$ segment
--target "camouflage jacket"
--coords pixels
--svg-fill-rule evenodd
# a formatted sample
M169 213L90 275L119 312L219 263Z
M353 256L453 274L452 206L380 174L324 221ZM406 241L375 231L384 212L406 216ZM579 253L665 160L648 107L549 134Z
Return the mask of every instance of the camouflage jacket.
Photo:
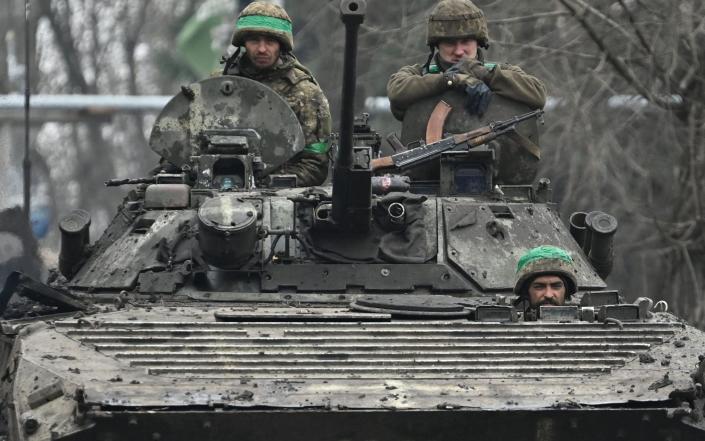
M295 174L299 186L321 185L327 177L329 160L328 154L331 125L331 117L327 99L311 73L292 55L282 55L276 65L272 69L262 70L253 67L246 55L241 55L229 69L226 74L246 77L262 83L277 92L289 105L296 115L302 127L306 145L303 151L296 155L274 172Z
M442 75L444 71L443 65L436 56L436 63L431 65L428 73L424 71L423 65L419 64L403 67L397 72L391 75L387 86L387 90L392 112L397 119L402 121L406 110L413 104L419 100L445 92L448 88L447 80ZM491 70L485 81L493 93L524 103L533 108L543 108L546 100L546 89L543 83L535 77L526 73L520 67L508 64L484 63Z

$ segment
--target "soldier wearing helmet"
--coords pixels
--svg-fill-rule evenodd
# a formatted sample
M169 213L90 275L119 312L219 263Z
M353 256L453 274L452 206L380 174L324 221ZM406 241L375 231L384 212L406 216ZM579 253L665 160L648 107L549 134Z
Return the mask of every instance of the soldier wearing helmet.
M425 64L419 64L403 67L390 77L387 88L393 114L399 121L403 120L406 110L417 101L429 97L442 94L449 89L456 89L466 93L466 107L469 113L482 115L486 111L493 93L525 104L533 108L543 108L546 98L546 88L539 79L524 72L521 68L509 64L485 62L483 49L489 49L489 37L486 20L482 11L469 0L441 0L433 10L428 20L427 42L431 51Z
M516 282L514 289L514 293L519 296L519 301L528 301L532 309L542 305L552 305L559 306L564 304L566 300L577 291L577 282L573 260L565 250L554 246L541 246L530 250L520 258L517 265Z
M302 127L305 138L305 148L274 173L288 173L297 175L297 185L304 186L321 185L327 176L329 140L331 128L331 117L327 99L311 72L298 61L292 52L294 45L291 19L284 9L277 5L256 1L247 6L240 14L236 23L232 43L237 49L225 63L223 74L241 76L258 81L274 90L287 102L296 115Z

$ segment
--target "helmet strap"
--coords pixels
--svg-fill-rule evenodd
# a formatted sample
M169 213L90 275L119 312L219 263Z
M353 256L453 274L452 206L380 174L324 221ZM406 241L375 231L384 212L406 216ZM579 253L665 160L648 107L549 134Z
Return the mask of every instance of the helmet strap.
M423 70L424 72L428 72L430 64L435 54L436 49L436 45L434 44L429 44L430 53L424 65L423 66Z

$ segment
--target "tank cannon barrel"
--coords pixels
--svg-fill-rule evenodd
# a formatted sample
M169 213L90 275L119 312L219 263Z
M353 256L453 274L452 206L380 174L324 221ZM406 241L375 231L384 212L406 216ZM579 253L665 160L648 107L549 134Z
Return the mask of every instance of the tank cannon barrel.
M353 129L354 125L354 106L356 86L357 43L359 27L364 20L366 5L365 0L343 0L340 5L341 19L345 26L345 42L343 76L340 130L340 139L336 167L349 168L352 164Z
M357 43L359 27L364 20L366 9L366 0L342 0L340 5L341 19L346 29L344 58L340 129L339 134L339 146L333 173L333 189L331 215L334 223L343 229L363 231L369 229L370 217L371 191L371 171L370 166L371 154L358 155L354 159L353 148L354 108L356 81Z

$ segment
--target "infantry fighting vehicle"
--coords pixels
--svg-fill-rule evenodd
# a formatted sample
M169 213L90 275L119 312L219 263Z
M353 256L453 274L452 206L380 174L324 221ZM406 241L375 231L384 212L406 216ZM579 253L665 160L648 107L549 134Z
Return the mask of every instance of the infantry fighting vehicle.
M89 214L78 209L61 220L62 245L58 272L44 284L16 272L5 282L1 307L6 317L19 315L15 301L33 302L26 315L2 321L2 417L10 440L487 440L704 439L703 415L704 335L645 298L632 305L606 287L615 219L601 212L573 216L570 228L562 223L550 198L550 183L525 184L535 170L515 140L474 149L450 149L437 160L439 179L411 182L400 176L373 176L374 164L391 160L375 157L377 135L353 116L356 32L367 8L363 0L343 0L341 10L346 29L345 74L340 135L332 187L295 188L291 176L275 176L270 172L304 146L301 128L287 104L268 88L246 79L225 76L192 83L173 98L156 121L150 142L154 150L179 170L146 178L130 192L106 231L92 244L88 236ZM548 243L568 250L575 260L579 291L565 307L545 306L536 311L524 309L512 296L517 258L527 250ZM392 166L416 168L419 153L439 148L432 138L391 161ZM509 123L535 144L536 120ZM525 175L518 179L505 167L514 161Z

